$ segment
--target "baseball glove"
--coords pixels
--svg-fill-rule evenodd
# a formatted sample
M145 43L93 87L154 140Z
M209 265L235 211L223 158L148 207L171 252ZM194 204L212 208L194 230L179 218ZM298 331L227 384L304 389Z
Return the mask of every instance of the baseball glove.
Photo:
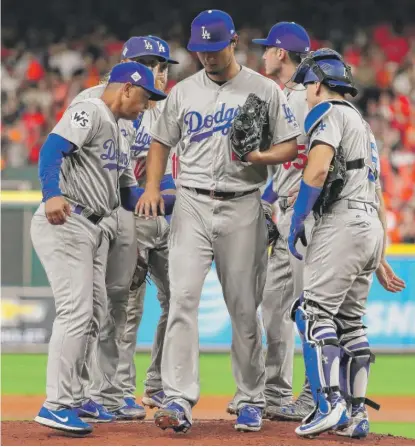
M259 98L256 94L251 93L242 107L240 111L233 121L230 133L230 140L232 145L232 149L235 154L241 161L245 161L244 158L247 154L260 148L264 125L266 124L268 112L267 103Z
M262 206L265 216L267 225L268 233L268 246L270 247L274 247L279 237L279 232L277 226L273 220L272 217L272 205L265 201L262 201Z

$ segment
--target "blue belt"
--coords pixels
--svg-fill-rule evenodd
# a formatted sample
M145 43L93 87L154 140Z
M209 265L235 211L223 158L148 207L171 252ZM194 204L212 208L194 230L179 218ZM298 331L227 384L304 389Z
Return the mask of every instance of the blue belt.
M76 214L81 215L87 219L94 224L98 224L103 218L105 216L96 214L97 213L88 214L88 211L84 212L86 208L84 206L77 204L79 205L75 205L72 207L72 211Z

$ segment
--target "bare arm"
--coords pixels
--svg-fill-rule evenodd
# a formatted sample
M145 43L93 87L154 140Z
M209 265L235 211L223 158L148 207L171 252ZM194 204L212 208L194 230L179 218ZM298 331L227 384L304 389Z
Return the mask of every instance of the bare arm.
M286 162L295 160L298 154L297 143L296 137L274 145L269 149L265 151L260 151L258 150L250 153L245 157L247 161L253 164L268 165L274 165L281 164Z
M164 215L165 210L163 197L160 192L160 185L166 169L170 148L157 140L153 139L148 152L146 170L147 181L146 179L145 191L137 203L136 212L139 216L151 217L158 217L158 206Z
M385 202L383 197L382 188L377 188L376 192L380 205L378 213L380 221L381 221L384 232L384 238L382 254L382 259L386 258L385 257L385 253L387 244L387 228L386 213L386 209Z
M169 147L158 141L153 139L148 152L146 164L146 189L160 189L160 184L163 177L165 173L170 149Z
M303 178L304 182L313 187L323 187L325 181L329 172L330 165L334 154L334 150L330 145L319 143L312 147L309 153L307 165L304 170Z

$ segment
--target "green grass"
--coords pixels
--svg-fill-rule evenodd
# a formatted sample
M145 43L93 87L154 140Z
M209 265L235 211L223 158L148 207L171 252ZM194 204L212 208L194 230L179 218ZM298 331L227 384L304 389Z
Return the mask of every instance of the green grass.
M371 432L375 433L384 434L388 434L396 436L400 436L410 438L415 438L415 424L411 423L391 422L370 422L370 428Z
M45 391L46 355L2 354L1 359L1 395L43 395ZM400 396L415 395L415 382L413 378L415 374L415 356L378 355L372 370L369 387L369 395ZM230 356L226 354L201 354L200 359L201 394L205 396L214 395L230 396L234 393L235 387L232 375ZM371 423L371 432L415 438L415 424L394 422ZM138 393L142 391L142 385L149 362L149 354L138 354L135 358L137 370ZM303 360L301 356L295 356L294 365L294 392L298 393L301 387L304 376Z
M1 368L2 372L1 381L3 395L11 394L34 395L44 394L45 389L46 355L38 355L2 354L1 359ZM415 356L378 355L370 377L369 390L368 395L415 395ZM232 375L230 356L226 354L202 354L200 360L201 395L232 395L235 387ZM146 369L149 364L149 354L138 354L135 359L137 370L138 391L141 391ZM294 392L299 393L304 375L303 361L300 356L296 356L294 363Z

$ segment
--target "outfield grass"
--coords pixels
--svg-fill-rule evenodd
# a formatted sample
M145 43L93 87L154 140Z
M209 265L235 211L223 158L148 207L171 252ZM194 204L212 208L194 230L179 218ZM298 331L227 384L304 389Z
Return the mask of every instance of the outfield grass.
M385 422L370 422L370 428L371 432L381 434L385 434L410 438L415 438L415 424L410 423L390 422L391 423Z
M1 368L2 374L1 378L2 394L37 395L45 393L46 355L22 354L2 354L1 359L2 363ZM378 355L370 377L368 394L377 395L405 396L410 395L415 395L415 356ZM226 354L201 354L200 361L201 395L214 395L232 395L235 387L232 375L230 356ZM149 362L149 354L137 354L135 359L137 370L138 393L142 390L142 385ZM299 393L304 375L303 361L300 356L296 356L294 364L294 392Z

